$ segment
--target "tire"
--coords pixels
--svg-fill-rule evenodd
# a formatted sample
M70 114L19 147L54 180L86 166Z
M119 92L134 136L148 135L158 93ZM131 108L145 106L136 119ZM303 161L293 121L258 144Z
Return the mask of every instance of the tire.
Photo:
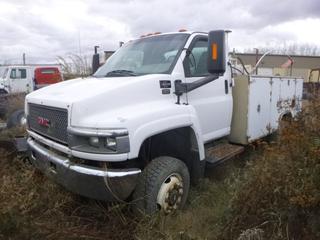
M284 130L284 129L288 128L293 120L293 119L291 114L289 114L282 116L282 117L279 122L278 133L278 134L282 135L281 134Z
M166 214L169 214L177 210L182 208L185 204L188 195L190 184L190 175L187 166L181 161L175 158L169 157L158 157L151 161L139 177L137 185L133 195L134 203L134 209L136 213L141 213L149 215L153 214L159 211Z
M20 109L13 112L9 117L7 121L7 128L20 127L24 126L25 124L25 115L24 110Z

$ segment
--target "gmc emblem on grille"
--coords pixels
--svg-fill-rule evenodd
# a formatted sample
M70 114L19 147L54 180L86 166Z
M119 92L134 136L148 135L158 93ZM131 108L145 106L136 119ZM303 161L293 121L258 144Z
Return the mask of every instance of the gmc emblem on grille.
M43 126L49 128L51 123L50 124L50 120L43 117L38 117L37 119L37 123L41 126Z

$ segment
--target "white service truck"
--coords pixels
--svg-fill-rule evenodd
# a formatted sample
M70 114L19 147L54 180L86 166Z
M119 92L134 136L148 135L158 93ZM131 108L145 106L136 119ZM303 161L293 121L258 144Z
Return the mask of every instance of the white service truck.
M222 29L208 33L196 32L179 32L147 36L128 42L114 53L104 65L100 67L92 77L67 81L44 88L27 95L25 104L28 126L28 142L32 164L43 172L71 191L90 198L112 201L132 200L136 208L150 214L158 210L168 213L180 208L185 204L190 184L203 176L205 164L215 164L233 156L243 150L243 146L271 133L276 130L282 117L289 115L293 117L301 110L302 86L304 80L297 78L245 75L233 78L233 69L228 60L226 34Z

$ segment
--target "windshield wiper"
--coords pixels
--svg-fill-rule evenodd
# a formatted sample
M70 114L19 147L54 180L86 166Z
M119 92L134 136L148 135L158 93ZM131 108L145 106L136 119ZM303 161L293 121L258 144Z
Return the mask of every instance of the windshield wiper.
M134 71L126 70L114 70L109 72L104 76L108 77L106 76L136 76L139 74L132 72Z

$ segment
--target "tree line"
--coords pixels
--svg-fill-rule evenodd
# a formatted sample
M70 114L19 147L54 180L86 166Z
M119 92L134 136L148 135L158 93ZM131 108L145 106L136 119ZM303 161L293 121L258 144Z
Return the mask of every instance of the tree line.
M291 55L296 55L315 56L319 56L320 54L320 49L318 45L305 43L305 44L292 43L290 44L284 43L284 44L276 46L264 46L258 47L259 51L259 53L265 53L269 51L273 54L277 54L286 55L286 54ZM244 53L254 53L256 52L256 48L248 48L244 50Z

